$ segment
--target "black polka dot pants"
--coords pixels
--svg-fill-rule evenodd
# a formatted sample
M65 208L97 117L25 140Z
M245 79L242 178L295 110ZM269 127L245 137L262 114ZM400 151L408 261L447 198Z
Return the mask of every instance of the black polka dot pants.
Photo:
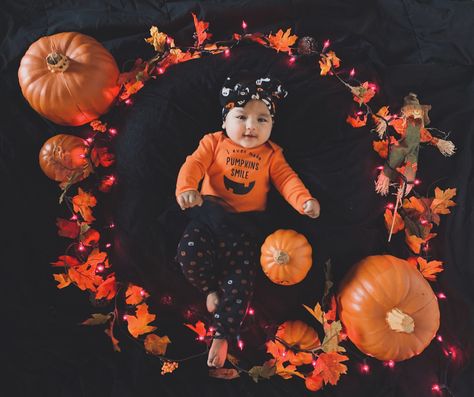
M177 257L183 272L188 281L206 295L211 292L217 291L219 296L219 304L214 316L213 325L218 333L229 338L236 337L247 311L250 300L252 296L257 262L257 245L248 234L228 228L224 228L225 232L214 233L205 225L193 220L186 229L178 246Z

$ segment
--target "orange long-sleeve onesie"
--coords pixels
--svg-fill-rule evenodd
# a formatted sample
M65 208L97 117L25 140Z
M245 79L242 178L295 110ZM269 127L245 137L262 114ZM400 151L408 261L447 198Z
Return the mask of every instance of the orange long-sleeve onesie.
M236 212L255 211L262 211L266 208L267 194L270 188L270 180L283 197L299 212L303 214L303 204L312 197L300 179L286 161L282 152L282 148L270 141L255 148L247 149L236 144L221 131L215 133L207 134L202 138L196 151L187 157L185 162L181 168L177 179L176 196L188 190L198 190L199 181L203 180L200 194L217 196L225 200Z

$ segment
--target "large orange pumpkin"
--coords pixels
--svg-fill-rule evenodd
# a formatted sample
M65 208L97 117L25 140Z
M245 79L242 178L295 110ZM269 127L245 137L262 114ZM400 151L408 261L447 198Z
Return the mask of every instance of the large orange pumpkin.
M88 147L85 140L75 136L63 134L59 134L48 139L43 145L39 154L39 164L44 173L50 178L59 182L68 182L66 181L76 182L86 178L92 171L92 164L87 158Z
M292 285L301 282L306 276L312 264L312 248L305 237L293 230L286 230L280 229L268 236L263 244L261 248L261 265L264 272L274 283L285 285Z
M279 327L276 334L277 337L285 341L289 346L306 350L311 350L320 346L319 336L314 329L298 319L294 321L287 321L281 325ZM295 354L291 354L288 351L288 358L291 364L297 365L308 364L312 362L313 358L312 353L303 352L299 352Z
M93 38L77 32L67 32L43 37L32 44L22 58L18 73L19 82L24 96L32 107L43 116L57 124L77 126L85 124L97 118L108 111L119 91L119 87L117 83L119 72L116 62L110 53L97 41Z
M354 266L346 276L341 285L338 297L339 304L340 318L346 329L347 334L354 344L363 352L380 360L402 361L419 354L428 346L438 330L440 314L437 299L432 289L420 272L406 261L389 255L368 256Z

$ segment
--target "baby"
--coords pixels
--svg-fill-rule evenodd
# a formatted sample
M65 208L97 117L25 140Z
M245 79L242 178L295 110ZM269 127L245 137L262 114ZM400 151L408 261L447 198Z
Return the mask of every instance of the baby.
M178 246L177 258L185 276L191 284L207 295L206 304L208 311L213 314L215 332L208 356L208 367L223 367L227 355L228 341L235 339L248 309L253 289L254 278L258 267L259 250L254 237L242 225L242 219L253 213L265 210L267 197L271 182L285 199L300 213L316 219L320 213L319 201L313 198L297 175L287 163L279 146L269 140L274 122L276 102L288 95L280 83L268 77L255 79L245 77L238 80L228 77L222 89L220 96L223 118L222 131L205 135L194 153L188 156L180 171L177 179L176 196L178 204L183 210L195 207L191 211L198 214L188 225ZM217 205L225 215L217 226L208 220ZM202 180L202 185L199 192L198 187Z

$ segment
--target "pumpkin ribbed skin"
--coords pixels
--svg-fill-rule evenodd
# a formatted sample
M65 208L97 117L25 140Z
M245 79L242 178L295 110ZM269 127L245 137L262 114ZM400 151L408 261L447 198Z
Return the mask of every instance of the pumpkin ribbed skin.
M438 330L440 314L437 299L432 289L420 272L406 261L389 255L381 255L364 258L351 269L342 282L338 297L340 318L346 329L347 335L356 346L363 352L380 360L402 361L419 354L428 346Z
M67 182L72 176L77 181L81 180L88 176L92 170L91 164L85 157L88 149L86 141L78 137L65 134L59 134L48 139L43 145L39 154L39 164L44 173L50 178L59 182Z
M276 336L282 339L291 346L295 346L301 349L310 350L315 348L319 346L320 344L319 336L313 328L309 326L305 323L299 320L293 321L287 321L279 326Z
M117 82L119 75L119 70L113 57L98 41L91 37L77 32L66 32L40 38L31 45L23 57L18 72L19 82L24 96L32 107L43 116L57 124L76 126L83 125L97 118L108 111L119 91L119 86ZM59 55L47 58L52 53ZM59 61L61 55L67 57ZM66 63L62 69L58 66ZM57 61L56 65L51 64Z
M268 236L263 244L261 248L261 263L262 269L267 276L275 283L283 285L292 285L301 282L306 276L312 264L312 248L305 237L293 230L286 230L280 229Z

